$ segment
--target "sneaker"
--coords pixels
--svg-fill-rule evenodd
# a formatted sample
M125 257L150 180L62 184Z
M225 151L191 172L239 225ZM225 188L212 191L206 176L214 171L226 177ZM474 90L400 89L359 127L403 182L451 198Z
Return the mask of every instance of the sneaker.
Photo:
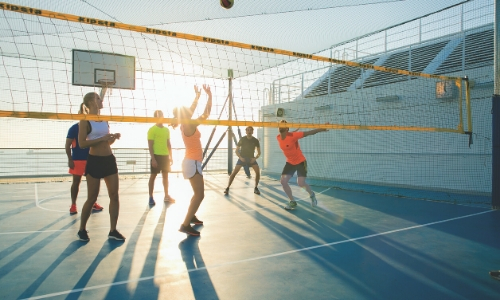
M95 211L102 211L103 209L104 208L97 203L94 203L93 207L91 208Z
M185 226L181 224L179 231L185 233L189 235L196 236L200 236L200 232L199 232L190 226L191 225Z
M258 195L260 195L260 192L258 188L256 186L254 189L254 193Z
M500 271L490 271L489 273L491 277L497 280L500 280Z
M70 208L70 215L77 214L77 208L76 204L72 204Z
M250 175L245 176L249 179L251 179L253 177Z
M108 234L108 238L111 239L113 239L121 241L125 240L125 237L115 229L116 230L112 231Z
M164 201L165 202L171 203L175 203L177 201L169 196L165 196Z
M289 205L288 203L284 208L287 210L294 210L296 208L297 204L297 202L295 201L289 201Z
M154 206L155 205L155 201L152 196L151 198L150 196L149 200L149 204L150 206Z
M226 194L226 196L229 192L229 187L224 190L224 194Z
M191 223L195 224L196 225L203 225L203 221L200 220L195 216L194 215L190 222Z
M315 196L315 193L313 193L310 197L311 201L311 205L312 207L316 207L317 205L317 200Z
M77 234L78 237L80 241L83 241L88 242L90 239L88 235L88 231L86 230L79 230Z

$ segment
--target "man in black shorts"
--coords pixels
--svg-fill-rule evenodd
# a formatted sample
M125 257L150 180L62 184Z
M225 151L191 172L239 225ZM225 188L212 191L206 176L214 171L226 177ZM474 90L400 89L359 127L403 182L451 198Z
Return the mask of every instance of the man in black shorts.
M149 205L155 205L155 201L153 195L154 187L154 183L158 173L162 173L163 184L165 193L164 200L166 202L173 203L176 201L171 197L169 196L168 189L168 173L170 170L170 166L172 163L172 151L170 141L170 134L169 129L160 122L158 122L148 130L148 146L151 157L151 172L148 184L149 190ZM163 114L161 110L156 110L154 113L154 117L159 119L163 118Z
M258 164L256 160L259 158L261 153L260 148L260 144L259 140L252 136L254 130L252 126L248 126L246 129L246 136L241 138L237 145L235 152L239 159L231 175L230 176L228 185L224 192L226 195L229 193L229 189L236 175L240 170L244 166L248 166L253 168L256 174L255 179L255 183L254 194L260 194L258 187L257 188L260 178L260 170ZM257 156L254 156L255 152L255 149L257 149Z
M292 191L288 183L292 176L297 172L297 184L308 192L311 200L311 206L317 206L317 200L314 193L306 182L307 172L307 162L300 148L298 140L307 136L313 135L322 131L326 131L326 129L315 129L303 132L299 131L289 132L289 129L285 120L281 120L279 123L279 133L276 137L280 148L283 152L286 159L286 163L283 169L281 179L281 183L284 191L290 200L288 205L285 206L285 209L290 210L294 209L297 205L292 194Z

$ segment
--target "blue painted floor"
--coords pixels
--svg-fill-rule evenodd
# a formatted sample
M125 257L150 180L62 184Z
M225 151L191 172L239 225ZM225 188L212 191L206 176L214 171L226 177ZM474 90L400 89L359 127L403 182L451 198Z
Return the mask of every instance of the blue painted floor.
M148 204L147 175L138 178L120 179L121 208L118 228L127 238L126 242L108 241L109 221L107 191L103 183L98 202L105 207L105 211L92 214L88 224L90 243L79 242L76 237L80 214L69 216L70 182L0 184L0 299L327 299L500 299L500 282L489 277L488 271L500 268L500 212L483 207L448 204L318 187L314 187L319 204L315 209L310 207L307 193L296 186L291 187L299 202L298 209L290 212L283 209L286 199L279 182L266 177L262 178L260 185L261 195L253 194L254 179L247 179L242 172L236 178L227 197L223 193L229 176L221 174L205 174L206 196L197 215L206 225L198 227L202 237L189 237L177 231L186 211L192 193L189 183L177 174L169 174L171 194L178 202L174 204L164 205L161 178L157 178L155 194L157 205L150 208ZM82 182L78 204L80 210L86 197L86 183Z

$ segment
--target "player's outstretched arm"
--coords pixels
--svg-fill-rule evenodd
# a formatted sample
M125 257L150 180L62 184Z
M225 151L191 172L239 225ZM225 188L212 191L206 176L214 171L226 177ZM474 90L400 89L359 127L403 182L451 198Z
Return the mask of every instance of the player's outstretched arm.
M210 88L210 86L204 84L203 87L208 96L207 104L205 108L204 113L197 119L201 120L205 120L208 119L209 116L211 111L212 103L212 94Z
M316 133L324 131L326 131L328 130L324 128L320 128L318 129L314 129L309 131L305 131L304 133L304 137L316 134Z
M195 98L192 103L190 107L190 111L191 115L188 117L191 118L193 114L197 107L198 103L198 101L201 95L201 91L196 84L194 87L195 94Z

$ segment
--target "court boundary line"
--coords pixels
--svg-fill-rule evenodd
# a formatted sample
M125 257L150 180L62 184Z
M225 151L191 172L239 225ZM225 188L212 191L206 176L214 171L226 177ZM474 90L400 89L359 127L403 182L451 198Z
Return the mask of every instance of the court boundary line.
M68 211L55 210L46 208L40 205L43 201L58 197L64 194L61 194L53 196L40 200L38 200L38 190L37 183L35 183L35 201L36 207L37 207L44 210L48 211L59 212L66 212Z
M63 230L55 230L37 231L15 232L0 232L0 235L21 234L41 233L50 232L66 231L70 229L65 229ZM265 206L263 207L246 210L242 210L241 213L245 213L274 208L273 207L275 206ZM331 189L331 187L327 188L320 192L314 193L317 194L322 194L327 191ZM60 196L61 195L57 195L39 201L40 203L43 201ZM309 202L307 198L299 198L301 199L296 199L296 201L305 201ZM40 206L40 208L51 211L57 211L44 208ZM106 227L99 227L96 229L104 228L108 228ZM162 223L158 223L154 225L162 224L164 223Z
M70 230L69 228L67 229L41 230L37 230L13 232L0 232L0 236L5 235L11 235L20 234L18 235L26 234L41 233L64 232ZM459 204L455 204L444 202L439 202L417 199L420 201L425 201L434 203L447 204L457 205L467 207L480 209L489 211L488 209L482 206L469 205ZM265 206L258 208L245 210L241 210L241 213L246 213L258 211L271 209L277 207L274 205L268 205L270 206ZM321 195L326 192L332 189L332 187L329 187L320 192L314 192L317 194ZM307 198L300 198L295 201L300 201L309 202ZM92 227L88 229L101 229L109 227ZM318 202L318 208L325 209L321 204L321 202ZM54 196L42 200L39 202L53 198L58 196ZM122 228L135 227L135 226L122 226ZM50 211L54 211L56 210L51 210L41 207L39 208L44 209ZM158 225L164 223L155 223L154 226ZM62 212L66 213L68 211L56 211L58 212ZM142 226L147 226L150 224L139 225Z
M416 229L449 222L496 211L491 209L485 211L433 222L392 230L344 240L313 246L276 253L250 258L207 266L194 269L189 269L182 271L168 273L150 276L104 284L58 292L27 298L24 299L42 299L52 297L93 290L137 282L161 278L178 274L189 273L198 271L211 269L248 262L271 258L322 248L371 238Z

